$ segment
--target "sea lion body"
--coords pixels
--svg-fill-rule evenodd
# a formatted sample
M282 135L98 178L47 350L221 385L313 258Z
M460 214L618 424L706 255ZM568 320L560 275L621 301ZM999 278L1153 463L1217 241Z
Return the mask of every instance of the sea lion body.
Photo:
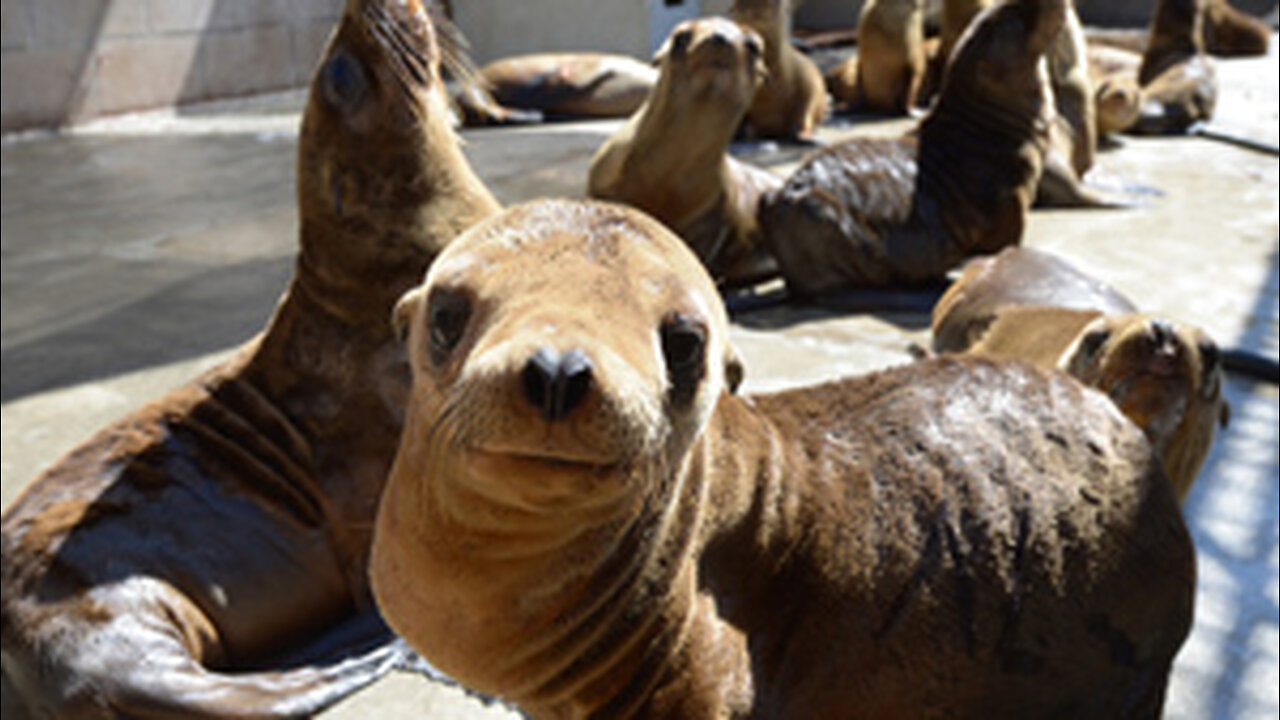
M1068 3L1062 28L1046 55L1054 98L1055 116L1054 149L1063 154L1076 178L1082 178L1094 164L1097 146L1095 97L1089 70L1086 44L1083 29L1073 3Z
M856 79L853 97L836 97L859 109L900 114L906 114L917 105L926 67L923 31L924 0L873 0L863 6L858 23L858 54L851 59L856 63Z
M1108 395L1122 412L1143 430L1160 455L1177 497L1185 499L1211 447L1217 426L1226 422L1228 409L1222 394L1223 371L1220 350L1202 330L1155 315L1139 313L1120 293L1048 254L1025 248L1011 248L994 257L977 260L940 300L933 321L935 350L1026 361L1045 368L1058 368Z
M596 152L589 169L588 193L593 197L624 202L646 211L680 235L703 261L717 280L729 285L752 283L777 272L765 249L756 218L756 207L761 194L782 184L780 178L729 157L728 146L754 94L762 68L762 42L756 34L721 18L706 18L677 25L658 55L660 77L645 105Z
M1142 89L1143 103L1139 118L1129 130L1141 134L1163 134L1184 132L1194 123L1211 119L1216 106L1217 92L1216 71L1204 51L1203 29L1206 0L1158 0L1151 22L1147 45L1138 72L1138 83Z
M915 136L893 140L855 139L813 153L787 181L783 188L763 196L759 216L765 237L792 294L812 296L847 287L885 287L922 285L940 280L949 269L970 255L991 253L1020 241L1028 208L1034 198L1047 147L1052 100L1042 56L1061 26L1064 4L1026 2L1000 6L982 15L953 55L936 105L921 122Z
M1234 7L1226 0L1208 0L1203 21L1203 35L1206 52L1214 56L1227 57L1248 57L1265 56L1269 51L1272 29L1266 22Z
M398 439L409 378L404 353L384 322L395 300L453 235L499 207L470 170L451 131L436 68L439 54L432 22L422 5L350 1L313 81L299 141L298 184L301 247L296 274L265 331L211 372L107 427L38 477L3 515L0 549L3 554L3 668L33 716L140 717L277 717L312 713L379 677L398 657L371 607L365 571L373 514ZM275 661L327 637L346 621L365 622L380 646L353 655L331 646L333 660L274 672Z
M734 0L728 15L738 23L755 31L764 40L764 60L767 73L758 88L745 118L746 127L757 137L789 139L809 139L829 112L829 102L822 74L814 62L791 44L792 0Z
M627 117L641 106L656 82L657 72L653 67L628 56L612 54L583 52L579 53L542 53L504 58L485 65L480 72L496 100L505 106L538 111L547 116L596 118Z
M381 505L371 567L376 597L389 622L430 660L471 688L507 698L533 717L910 717L915 718L1158 717L1170 663L1190 626L1195 557L1179 509L1147 441L1105 398L1059 373L979 359L940 359L802 389L742 398L731 393L742 373L726 337L727 320L713 284L679 240L639 212L602 204L546 201L516 208L458 239L396 312L407 333L416 382L403 441Z

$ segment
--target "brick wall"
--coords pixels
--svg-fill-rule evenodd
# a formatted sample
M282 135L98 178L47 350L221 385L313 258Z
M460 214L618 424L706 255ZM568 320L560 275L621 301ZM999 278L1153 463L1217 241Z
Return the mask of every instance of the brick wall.
M343 0L2 0L2 107L0 129L5 132L27 128L57 126L115 113L295 87L305 84L340 11Z

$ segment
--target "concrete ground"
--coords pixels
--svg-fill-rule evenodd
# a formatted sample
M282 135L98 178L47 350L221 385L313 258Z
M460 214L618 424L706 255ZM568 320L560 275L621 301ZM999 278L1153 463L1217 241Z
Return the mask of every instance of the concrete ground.
M6 139L1 149L3 234L0 413L3 506L7 506L32 476L98 427L210 366L263 325L290 274L297 225L293 204L293 162L300 95L286 95L227 105L113 120L64 135ZM1280 170L1274 157L1206 139L1129 139L1099 158L1101 182L1158 189L1141 207L1126 210L1035 212L1024 242L1062 255L1126 292L1144 308L1203 325L1220 343L1276 358L1280 243ZM1232 377L1226 386L1233 412L1185 508L1198 547L1200 580L1194 631L1178 658L1169 693L1167 717L1185 719L1279 717L1278 560L1280 556L1280 399L1275 384ZM732 336L748 362L748 390L774 389L908 361L907 343L926 339L927 316L915 313L845 314L782 307L737 318ZM617 124L600 122L467 132L467 152L478 171L506 204L545 195L582 195L589 156ZM412 675L396 674L334 708L324 717L338 719L409 717L511 717L510 713ZM1280 139L1280 75L1274 50L1271 58L1219 63L1222 86L1218 126L1275 146ZM904 122L870 122L824 128L824 137L900 132ZM799 152L783 148L751 154L781 173ZM5 689L3 720L19 717Z

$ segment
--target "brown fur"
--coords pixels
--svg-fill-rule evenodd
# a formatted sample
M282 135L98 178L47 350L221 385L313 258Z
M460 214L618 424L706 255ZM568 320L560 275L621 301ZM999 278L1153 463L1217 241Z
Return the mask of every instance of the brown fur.
M741 372L726 340L726 314L709 279L680 241L644 215L619 206L546 200L520 207L469 232L452 245L396 313L408 336L415 381L404 437L378 516L371 569L378 605L394 627L427 657L466 685L511 700L533 717L894 718L1159 717L1170 664L1191 623L1194 553L1175 500L1146 439L1102 397L1059 373L977 359L942 359L793 391L742 398L731 393ZM550 405L529 370L541 358L576 359L541 378L575 378L572 400Z
M926 67L923 32L924 0L872 0L863 6L858 25L858 53L847 61L854 64L849 68L835 68L837 74L851 73L855 79L848 91L843 83L836 84L844 93L834 93L837 99L854 108L879 112L906 114L917 105Z
M1246 57L1265 56L1269 51L1272 29L1267 23L1234 7L1226 0L1208 0L1204 20L1203 33L1206 52L1216 56L1231 57Z
M1222 373L1219 351L1211 339L1200 329L1134 311L1118 293L1051 256L1025 249L1011 249L994 258L977 262L945 295L934 312L935 347L989 357L1023 360L1045 368L1059 368L1108 395L1125 415L1141 428L1161 456L1176 495L1184 500L1211 446L1217 425L1226 421L1227 406L1221 395Z
M829 103L822 75L814 62L791 45L792 0L735 0L729 11L729 16L738 23L755 31L764 40L764 60L767 73L756 92L745 119L748 129L757 137L792 139L809 139L828 114Z
M912 137L897 140L855 139L812 154L780 190L765 195L760 208L761 227L792 293L813 296L845 287L899 287L935 282L965 257L992 252L1020 241L1028 210L1035 195L1048 142L1051 95L1041 57L1058 34L1065 10L1063 2L1025 0L995 7L965 37L949 65L938 100Z
M1146 134L1184 133L1194 122L1211 120L1216 105L1217 91L1216 71L1204 51L1202 32L1206 0L1158 0L1151 23L1147 45L1137 74L1143 97L1142 111L1131 131Z
M468 167L450 127L437 71L438 48L432 22L417 1L389 8L368 0L350 0L316 75L303 121L297 162L301 246L295 276L265 331L220 367L104 429L41 475L3 515L3 654L5 674L36 716L135 717L270 717L309 714L379 677L395 657L388 645L333 665L303 666L289 671L246 671L325 635L343 621L371 614L365 568L375 508L398 439L409 378L402 350L384 320L398 297L457 232L499 208Z
M686 22L676 27L658 54L661 75L645 105L597 151L589 167L588 190L590 196L627 203L653 215L686 240L717 280L730 285L750 283L777 272L764 248L755 214L759 195L782 184L779 178L729 157L727 149L754 93L763 69L759 36L724 19L708 18Z

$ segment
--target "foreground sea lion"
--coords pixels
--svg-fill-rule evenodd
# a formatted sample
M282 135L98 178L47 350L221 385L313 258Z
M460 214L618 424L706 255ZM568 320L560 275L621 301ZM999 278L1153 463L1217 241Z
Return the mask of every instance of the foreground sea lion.
M468 167L452 131L436 65L440 53L432 23L421 3L349 0L315 76L302 122L298 159L299 248L296 273L267 328L223 365L104 429L45 472L4 512L1 537L3 671L34 717L264 717L309 715L379 677L398 659L385 628L374 649L357 654L342 644L328 649L329 664L303 663L281 671L272 659L296 654L362 618L381 628L368 593L366 563L376 505L398 440L409 379L404 353L385 322L397 297L418 280L433 257L459 231L500 208Z
M1029 361L1041 367L1059 368L1110 396L1120 410L1142 429L1162 458L1175 493L1184 500L1210 449L1218 425L1227 423L1228 406L1222 396L1223 368L1219 348L1202 330L1154 315L1139 313L1120 293L1049 254L1025 248L1010 248L993 257L975 260L938 303L933 316L934 350Z
M1145 437L1102 396L1060 373L979 359L940 359L802 389L742 398L732 394L741 376L716 288L683 243L651 219L629 208L589 202L545 201L516 208L471 230L449 247L395 314L407 331L415 382L403 440L379 511L371 567L375 596L387 620L431 661L470 687L507 698L533 717L821 718L1159 718L1170 665L1190 626L1195 557L1174 496Z
M789 0L734 0L728 15L736 22L755 31L764 40L764 63L767 72L755 95L746 116L746 126L756 137L808 140L828 114L829 104L823 77L816 64L792 45L791 37L793 2Z
M923 32L924 0L871 0L862 7L857 29L858 52L827 75L837 100L855 109L901 114L906 114L917 105L927 66ZM842 78L852 75L852 83Z
M614 200L638 207L666 224L686 241L718 281L728 285L749 284L776 273L776 267L764 247L755 213L760 194L781 185L780 178L729 157L727 149L751 101L763 71L761 39L753 32L722 18L704 18L678 24L656 56L660 69L659 81L643 107L595 153L589 168L588 191L592 197Z
M656 82L657 72L653 67L628 56L603 53L576 52L531 54L504 58L485 65L479 72L480 78L497 102L505 107L539 112L546 118L604 118L629 116L639 108Z
M849 287L873 288L920 285L941 280L947 271L968 256L993 252L1020 241L1027 212L1035 196L1047 147L1052 100L1042 57L1061 29L1065 11L1064 0L1018 0L994 7L980 15L955 52L947 68L939 97L912 137L897 139L856 139L813 153L780 189L762 197L759 216L764 235L792 294L810 297Z

